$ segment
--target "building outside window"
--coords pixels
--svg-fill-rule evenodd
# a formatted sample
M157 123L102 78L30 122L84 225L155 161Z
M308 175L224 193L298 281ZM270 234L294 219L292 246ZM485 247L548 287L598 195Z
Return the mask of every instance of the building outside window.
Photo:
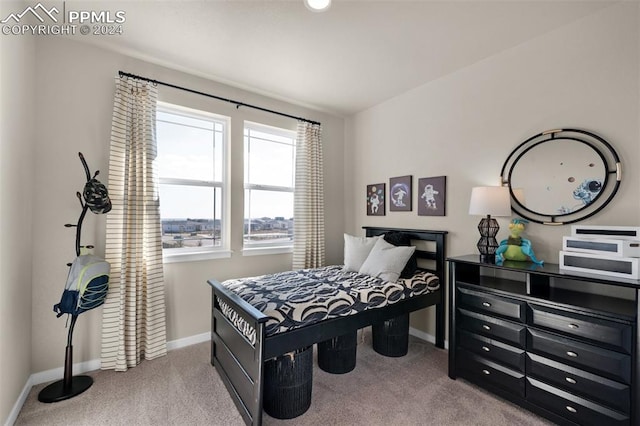
M289 248L293 247L293 219L295 173L296 133L290 130L268 126L251 122L244 122L244 188L245 192L244 203L244 249L284 247Z
M156 132L158 152L156 162L159 179L159 187L163 250L165 258L175 255L201 254L206 253L213 254L229 250L229 224L224 212L227 194L227 182L226 159L229 136L229 118L205 112L159 102L156 119Z

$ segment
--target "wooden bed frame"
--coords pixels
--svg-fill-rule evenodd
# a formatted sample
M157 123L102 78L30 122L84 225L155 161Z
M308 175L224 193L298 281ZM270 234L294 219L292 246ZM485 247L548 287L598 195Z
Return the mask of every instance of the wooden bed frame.
M268 318L261 312L213 279L207 280L212 289L212 323L211 362L217 369L246 424L260 425L262 421L264 377L264 362L273 358L389 319L430 306L435 305L436 313L436 346L444 349L445 323L445 237L448 231L440 231L371 227L364 227L367 237L381 235L392 230L410 234L412 240L431 241L435 242L435 250L416 248L417 258L433 261L435 267L421 268L435 273L440 281L440 288L436 291L413 297L385 307L366 310L353 315L325 320L314 324L269 336L265 336L265 324ZM233 309L239 318L255 330L256 338L253 345L244 335L221 311L220 302Z

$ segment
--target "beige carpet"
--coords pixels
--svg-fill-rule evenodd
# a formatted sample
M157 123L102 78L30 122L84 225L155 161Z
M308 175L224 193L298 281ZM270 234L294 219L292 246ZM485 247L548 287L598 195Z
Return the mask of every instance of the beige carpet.
M312 402L310 409L300 417L286 421L274 419L264 414L264 425L465 425L508 426L547 425L551 424L460 379L452 380L447 377L447 351L436 349L433 345L411 337L408 355L400 358L388 358L375 353L371 347L369 331L359 334L357 367L351 372L343 375L332 375L314 367ZM69 400L51 404L40 403L36 397L45 384L33 387L15 425L244 425L216 370L209 363L209 343L204 343L172 351L165 357L152 361L147 361L125 373L98 371L89 374L94 378L94 385L84 393Z

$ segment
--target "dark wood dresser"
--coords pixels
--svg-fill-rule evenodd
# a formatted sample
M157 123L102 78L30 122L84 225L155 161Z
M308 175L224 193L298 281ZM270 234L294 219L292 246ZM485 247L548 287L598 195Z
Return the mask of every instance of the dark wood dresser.
M502 265L482 262L477 255L449 258L449 377L465 379L554 422L563 425L640 425L640 408L638 354L639 348L638 325L640 282L591 275L583 276L563 272L556 263L540 266L526 262L505 261Z

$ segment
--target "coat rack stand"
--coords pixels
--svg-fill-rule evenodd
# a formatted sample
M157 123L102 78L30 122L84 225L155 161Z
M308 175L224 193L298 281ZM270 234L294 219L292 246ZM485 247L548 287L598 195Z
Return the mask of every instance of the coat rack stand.
M78 315L72 315L68 333L65 355L64 374L63 379L57 381L45 387L38 395L38 400L45 403L53 403L71 398L87 390L93 383L93 379L89 376L84 375L72 376L73 354L72 338L75 325Z
M73 334L78 315L74 313L71 317L68 331L67 342L65 353L64 374L63 379L57 381L46 386L38 395L38 400L45 403L50 403L62 401L76 396L88 389L93 383L92 377L84 375L72 376L73 362L73 348L72 344ZM76 194L80 202L82 209L77 224L65 224L64 227L76 227L76 236L75 247L76 255L80 257L81 251L81 237L82 223L89 208L88 202L83 202L82 195L78 191ZM88 183L91 179L91 174L82 153L78 153L85 171ZM90 245L85 248L94 248ZM95 177L100 172L96 172ZM71 266L70 262L67 266Z
M57 402L71 398L87 390L93 383L93 379L89 376L72 376L73 360L73 348L72 343L73 333L78 315L71 315L71 319L68 332L67 343L65 353L64 374L63 379L50 384L41 391L38 396L39 401L47 403ZM76 254L80 256L80 237L82 222L86 214L88 207L84 203L82 212L78 221L77 225L73 225L65 224L66 227L76 226Z

